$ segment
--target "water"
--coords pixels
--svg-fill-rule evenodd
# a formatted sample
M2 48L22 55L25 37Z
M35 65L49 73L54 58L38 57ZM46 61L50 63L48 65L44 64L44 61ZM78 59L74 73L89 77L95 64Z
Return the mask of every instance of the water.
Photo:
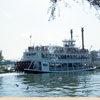
M97 70L88 72L77 72L71 73L73 72L67 73L53 73L35 74L17 73L10 73L0 74L0 97L100 97L100 69Z

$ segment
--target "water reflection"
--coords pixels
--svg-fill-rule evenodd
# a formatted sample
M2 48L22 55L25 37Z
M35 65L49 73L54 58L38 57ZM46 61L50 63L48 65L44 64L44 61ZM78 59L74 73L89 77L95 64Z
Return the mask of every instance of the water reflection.
M35 74L23 74L15 73L8 75L7 74L2 76L0 76L0 97L99 97L100 87L100 80L99 75L100 77L100 71L93 71L89 72L85 72L65 73L53 73ZM14 84L18 84L19 85L18 87Z

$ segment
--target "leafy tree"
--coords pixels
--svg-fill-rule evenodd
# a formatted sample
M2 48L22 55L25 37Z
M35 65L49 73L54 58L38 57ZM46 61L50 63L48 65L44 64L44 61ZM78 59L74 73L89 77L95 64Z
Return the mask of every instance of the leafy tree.
M65 5L68 5L67 4L67 0L50 0L50 1L52 4L49 8L50 11L51 9L50 16L49 20L53 19L52 20L56 18L55 13L57 5L57 3L62 2L60 1L64 1ZM98 12L99 14L98 18L100 19L100 4L100 0L79 0L82 1L83 5L84 3L84 1L88 1L88 2L92 8L92 5ZM72 0L75 1L78 3L78 0ZM67 7L68 6L66 6L66 7ZM98 10L99 10L99 11L98 11Z

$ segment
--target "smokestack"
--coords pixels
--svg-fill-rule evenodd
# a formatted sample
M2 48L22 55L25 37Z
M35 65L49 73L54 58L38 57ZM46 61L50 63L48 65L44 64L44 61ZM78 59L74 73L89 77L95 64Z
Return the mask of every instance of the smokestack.
M82 49L84 49L84 28L81 29L82 33Z
M73 32L72 28L70 32L71 34L71 41L73 38Z

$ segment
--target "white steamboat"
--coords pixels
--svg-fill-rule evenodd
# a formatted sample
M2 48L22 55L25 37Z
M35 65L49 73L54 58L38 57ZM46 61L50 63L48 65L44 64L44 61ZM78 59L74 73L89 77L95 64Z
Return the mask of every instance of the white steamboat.
M17 62L16 67L16 71L21 71L37 73L37 72L41 73L42 72L69 72L86 71L90 71L95 69L89 65L91 65L91 60L90 55L88 49L85 49L84 46L84 40L83 31L84 31L82 27L82 47L81 49L75 46L75 42L76 42L73 38L73 34L71 29L71 39L67 40L66 39L61 42L63 42L63 46L39 46L33 47L35 46L28 47L28 50L23 53L23 56L21 61L19 62Z

